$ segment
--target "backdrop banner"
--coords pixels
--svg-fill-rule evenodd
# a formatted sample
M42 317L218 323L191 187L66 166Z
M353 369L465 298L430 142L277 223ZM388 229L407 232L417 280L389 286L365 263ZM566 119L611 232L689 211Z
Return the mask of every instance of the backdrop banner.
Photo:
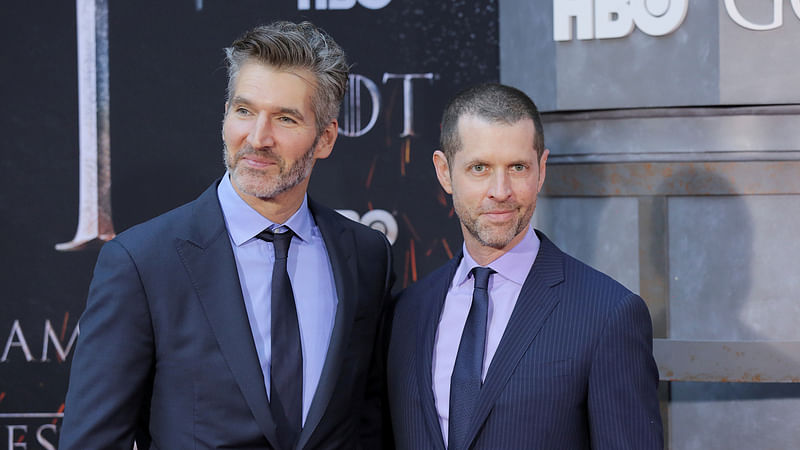
M393 244L398 290L425 275L461 249L460 230L450 202L436 181L430 157L438 144L440 115L447 100L460 90L483 81L498 81L498 18L496 0L437 2L422 0L206 0L117 2L105 0L81 0L54 2L14 2L3 6L0 22L5 38L2 48L4 100L0 106L0 147L3 151L0 196L3 268L0 274L0 449L56 449L70 364L98 248L117 233L193 199L223 173L221 129L226 83L223 49L248 28L275 20L309 20L329 32L344 48L352 65L350 84L339 119L340 134L331 158L316 164L309 191L313 198L387 234Z

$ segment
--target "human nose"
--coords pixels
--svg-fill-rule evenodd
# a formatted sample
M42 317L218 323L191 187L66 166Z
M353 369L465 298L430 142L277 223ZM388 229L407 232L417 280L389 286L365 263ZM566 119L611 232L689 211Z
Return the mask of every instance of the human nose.
M489 198L491 198L497 201L504 201L511 197L512 193L511 184L510 185L511 180L507 174L503 172L495 172L491 179L489 189L487 194Z
M272 147L274 143L273 131L268 118L265 114L259 114L253 123L248 136L248 143L255 149L267 147Z

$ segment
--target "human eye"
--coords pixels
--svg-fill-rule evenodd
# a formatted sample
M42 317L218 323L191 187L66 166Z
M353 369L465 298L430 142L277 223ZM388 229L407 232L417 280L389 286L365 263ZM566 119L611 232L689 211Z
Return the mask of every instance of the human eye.
M482 164L473 164L470 168L471 171L475 173L482 173L486 171L487 169L486 165Z
M524 172L527 168L528 167L524 164L519 163L511 166L512 171L515 172Z
M280 116L278 117L278 121L279 121L286 124L296 124L297 122L295 119L289 116L287 116L283 115L285 116Z
M250 115L251 113L248 109L242 106L238 106L234 108L234 110L235 114L239 116L245 117Z

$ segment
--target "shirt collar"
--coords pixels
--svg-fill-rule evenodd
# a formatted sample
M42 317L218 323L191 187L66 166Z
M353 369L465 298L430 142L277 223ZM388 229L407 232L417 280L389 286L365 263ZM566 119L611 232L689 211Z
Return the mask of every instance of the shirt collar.
M230 180L229 174L227 171L217 189L219 201L230 237L236 246L242 245L253 238L263 230L275 225L284 225L288 227L303 241L310 242L314 225L313 218L308 207L307 195L304 195L303 201L299 209L284 224L276 224L263 216L244 201L235 190Z
M516 245L496 260L487 265L504 278L509 280L519 285L523 285L527 277L534 262L540 246L540 240L530 225L523 239ZM459 286L471 278L470 273L473 268L481 266L472 257L469 253L464 243L462 249L463 257L455 273L453 280L453 286Z

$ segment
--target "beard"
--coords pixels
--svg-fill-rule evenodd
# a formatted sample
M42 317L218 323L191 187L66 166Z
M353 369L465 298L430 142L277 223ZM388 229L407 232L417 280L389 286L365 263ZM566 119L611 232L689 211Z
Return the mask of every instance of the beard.
M461 223L464 227L477 242L483 246L498 249L505 249L511 241L528 227L535 208L535 203L524 209L519 209L520 205L512 202L496 203L489 208L482 208L472 209L460 202L454 197L453 202L455 211ZM517 210L517 214L509 221L505 223L491 223L480 214L493 209Z
M264 199L271 199L293 188L302 182L310 175L314 165L314 153L319 137L317 137L308 150L298 159L292 163L288 162L269 148L256 150L246 142L235 155L231 155L226 143L224 143L223 159L231 176L231 180L242 193ZM274 161L278 170L277 174L269 174L267 171L245 166L239 166L238 163L245 155L257 154L264 158Z

